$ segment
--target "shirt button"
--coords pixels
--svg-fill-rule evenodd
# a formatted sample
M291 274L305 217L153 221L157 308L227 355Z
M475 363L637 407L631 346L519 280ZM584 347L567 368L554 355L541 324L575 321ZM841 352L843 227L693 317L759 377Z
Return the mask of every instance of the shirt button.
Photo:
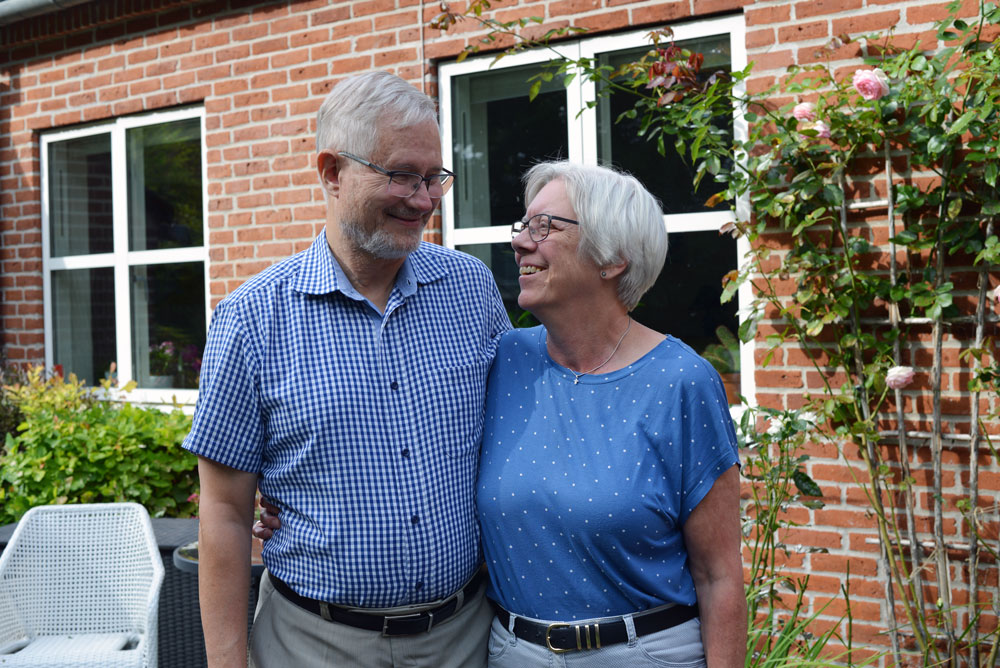
M420 590L422 589L424 583L421 581L419 581L415 583L415 590L419 591Z
M411 518L411 523L415 525L419 523L420 519L417 515L413 515Z
M401 452L401 454L404 458L408 458L409 456L409 449L407 448L403 448Z
M397 381L392 381L390 384L390 388L395 391L396 389L397 391L399 386Z

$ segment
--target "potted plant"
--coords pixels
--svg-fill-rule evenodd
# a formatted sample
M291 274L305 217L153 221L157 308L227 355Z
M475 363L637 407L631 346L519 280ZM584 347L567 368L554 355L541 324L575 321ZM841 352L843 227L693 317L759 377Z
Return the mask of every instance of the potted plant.
M168 388L174 386L174 378L180 368L180 359L177 350L172 341L167 340L150 346L149 359L150 377L145 386L155 388Z

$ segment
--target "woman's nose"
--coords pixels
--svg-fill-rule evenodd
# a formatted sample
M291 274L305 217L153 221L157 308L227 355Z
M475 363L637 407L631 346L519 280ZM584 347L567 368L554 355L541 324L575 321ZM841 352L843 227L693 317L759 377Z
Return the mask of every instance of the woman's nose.
M531 239L530 234L527 228L522 230L512 238L511 244L514 250L518 251L519 249L535 245L536 243Z

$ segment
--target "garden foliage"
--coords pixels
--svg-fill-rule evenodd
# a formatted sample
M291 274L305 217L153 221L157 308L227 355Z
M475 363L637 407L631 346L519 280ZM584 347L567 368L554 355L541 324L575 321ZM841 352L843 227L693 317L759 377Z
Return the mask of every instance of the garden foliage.
M17 408L22 418L14 433L8 433L0 451L0 524L15 522L31 507L45 504L132 501L143 504L152 516L188 517L196 513L197 505L188 499L198 487L196 457L181 448L181 442L191 428L191 418L176 407L169 411L128 403L106 382L95 391L73 377L47 376L39 366L29 370L22 382L3 386L3 401ZM131 382L125 392L135 387Z

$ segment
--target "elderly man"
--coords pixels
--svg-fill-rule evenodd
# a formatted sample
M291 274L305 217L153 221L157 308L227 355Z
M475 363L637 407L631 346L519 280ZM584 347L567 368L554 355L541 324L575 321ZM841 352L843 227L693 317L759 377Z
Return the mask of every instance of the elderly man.
M265 572L248 655L254 666L482 666L492 612L484 598L473 490L481 432L486 377L499 335L511 326L489 270L474 258L420 241L425 224L455 176L443 167L434 102L402 80L382 72L349 78L334 88L318 112L317 170L327 203L327 227L310 248L262 272L225 298L215 309L203 363L198 407L185 447L198 455L201 481L200 584L203 623L210 666L244 666L247 660L245 606L249 580L250 531L256 487L280 509L283 527L264 547Z

